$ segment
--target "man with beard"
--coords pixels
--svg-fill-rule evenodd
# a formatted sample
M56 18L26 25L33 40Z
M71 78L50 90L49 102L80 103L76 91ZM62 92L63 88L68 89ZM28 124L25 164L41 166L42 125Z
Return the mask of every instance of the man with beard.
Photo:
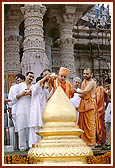
M54 80L53 84L54 92L56 90L58 86L60 86L68 97L70 99L72 96L72 91L71 91L73 88L71 84L67 79L67 78L69 74L70 70L64 67L61 67L59 71L58 78L57 76L56 80Z
M32 82L34 78L34 73L32 72L27 72L26 76L26 80L24 82L17 84L17 86L15 90L15 94L14 99L15 99L17 104L16 113L16 119L17 129L19 136L19 147L20 151L24 151L24 150L28 149L29 145L28 143L29 139L29 122L30 110L31 98L31 94Z
M91 68L86 68L88 69L84 69L83 75L84 79L81 86L81 90L77 91L76 92L82 96L78 110L79 112L79 119L78 124L80 128L81 129L85 131L81 137L87 144L93 148L96 142L96 123L95 118L96 102L95 98L96 90L96 83L92 78L92 73L90 69Z

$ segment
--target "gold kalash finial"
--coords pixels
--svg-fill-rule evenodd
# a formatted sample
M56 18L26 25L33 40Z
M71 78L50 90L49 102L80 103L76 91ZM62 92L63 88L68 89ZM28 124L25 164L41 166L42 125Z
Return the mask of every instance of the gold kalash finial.
M37 143L32 145L32 147L29 151L27 156L35 158L34 159L34 163L39 165L42 166L66 166L70 165L75 166L81 164L87 164L87 159L86 161L87 156L92 156L93 154L91 148L79 137L82 133L83 135L83 130L79 129L80 128L76 125L77 117L77 112L76 110L63 91L61 87L58 87L55 92L46 105L46 106L43 113L43 118L44 126L36 133L41 136L41 139L37 141Z

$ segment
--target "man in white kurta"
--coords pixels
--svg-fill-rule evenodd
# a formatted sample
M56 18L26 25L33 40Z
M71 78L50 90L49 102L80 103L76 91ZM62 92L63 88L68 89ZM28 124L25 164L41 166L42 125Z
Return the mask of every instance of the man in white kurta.
M13 97L17 100L16 115L16 121L17 129L19 136L19 149L22 151L26 150L26 148L27 150L29 146L28 142L29 144L29 124L30 110L31 98L31 94L32 82L34 78L34 74L33 72L29 72L26 74L26 78L25 82L23 82L19 84L17 84L15 97Z
M78 109L81 99L78 93L75 92L80 90L81 79L79 77L75 77L73 80L73 85L74 89L72 91L74 95L73 96L70 100L70 101L77 110L78 112ZM77 113L78 115L78 119L79 117L79 112ZM78 120L77 119L77 121L78 121Z
M13 101L12 101L8 103L8 108L10 117L12 118L13 124L15 128L15 132L16 130L16 102L14 105ZM17 85L16 84L12 86L11 85L9 92L8 98L12 100L14 96L15 90L15 89Z
M31 148L33 143L34 145L39 138L40 140L40 136L39 136L35 133L38 132L40 128L43 124L42 119L42 113L46 104L48 99L50 98L53 93L53 87L52 89L51 84L52 83L48 82L49 86L47 89L43 87L46 85L44 85L44 81L49 78L49 74L47 75L42 79L35 84L32 88L32 97L31 102L30 117L30 121L29 125L30 129L29 138L29 147Z
M13 147L14 145L14 149L18 149L18 135L16 123L16 102L13 101L13 98L15 94L15 92L17 85L18 84L22 82L24 82L25 78L25 76L21 74L17 74L16 77L16 84L12 85L10 88L8 98L12 101L8 103L8 107L9 115L13 122L14 127L15 131L14 129L15 132L14 141Z
M11 109L11 113L12 117L11 115L15 129L15 133L17 129L16 128L16 104L13 100L14 94L15 96L15 92L17 85L15 85L20 83L23 82L24 82L25 78L25 76L21 74L19 74L16 79L16 83L16 84L13 85L10 87L8 98L12 101L8 103L8 109L12 108Z

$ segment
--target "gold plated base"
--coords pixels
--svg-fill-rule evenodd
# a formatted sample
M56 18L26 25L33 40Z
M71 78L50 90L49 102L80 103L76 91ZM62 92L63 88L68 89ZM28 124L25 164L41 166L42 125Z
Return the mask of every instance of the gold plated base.
M69 130L64 131L64 129L60 134L61 135L56 136L45 136L35 144L33 144L31 149L29 150L28 155L29 157L33 157L34 159L34 163L40 165L66 165L87 164L87 159L86 161L87 156L93 156L93 153L90 147L81 139L80 139L78 135L75 135L76 132L77 134L77 129L79 133L80 131L80 129L76 127L76 131L72 133L74 134L68 135L66 134L71 132ZM83 133L82 129L81 131L81 135ZM63 133L63 137L61 134ZM41 133L40 131L39 134ZM59 134L59 131L58 133Z
M69 158L71 157L61 158L62 157L58 158L58 161L57 158L53 158L51 159L45 158L47 159L42 162L42 159L41 161L37 160L36 160L35 164L36 164L40 166L74 166L82 164L86 164L87 161L83 158L81 156L80 158L76 157L73 157Z
M44 126L36 133L43 138L37 141L37 143L32 145L32 148L28 151L28 156L34 158L34 164L36 164L42 166L69 166L67 165L75 166L81 164L87 164L87 156L92 156L93 152L91 148L80 138L80 135L84 133L84 131L80 129L79 128L76 124L77 118L77 112L61 88L62 87L58 87L51 99L48 102L45 108L43 115Z

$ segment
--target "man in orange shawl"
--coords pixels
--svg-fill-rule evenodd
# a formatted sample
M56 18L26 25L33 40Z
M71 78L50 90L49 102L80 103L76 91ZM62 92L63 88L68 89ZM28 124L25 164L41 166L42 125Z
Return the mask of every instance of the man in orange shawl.
M89 146L93 147L95 145L96 141L96 123L95 118L96 102L95 98L96 88L96 83L92 78L92 74L90 69L88 67L86 70L85 68L83 74L84 78L84 82L83 80L81 87L81 90L77 91L78 94L81 94L82 98L81 99L80 104L78 108L79 114L79 119L78 124L80 129L84 130L84 132L82 136L81 137L87 144Z
M72 96L72 92L71 91L73 88L71 84L67 79L67 78L69 74L70 70L64 67L61 67L59 71L58 77L53 81L53 85L54 91L55 93L55 89L56 90L58 86L62 86L61 87L65 93L68 97L70 99Z
M107 99L108 95L107 92L104 87L100 86L99 87L99 82L97 81L96 96L96 103L97 107L96 114L96 140L97 144L101 144L102 148L105 144L106 140L106 134L105 119L105 103L104 103Z

